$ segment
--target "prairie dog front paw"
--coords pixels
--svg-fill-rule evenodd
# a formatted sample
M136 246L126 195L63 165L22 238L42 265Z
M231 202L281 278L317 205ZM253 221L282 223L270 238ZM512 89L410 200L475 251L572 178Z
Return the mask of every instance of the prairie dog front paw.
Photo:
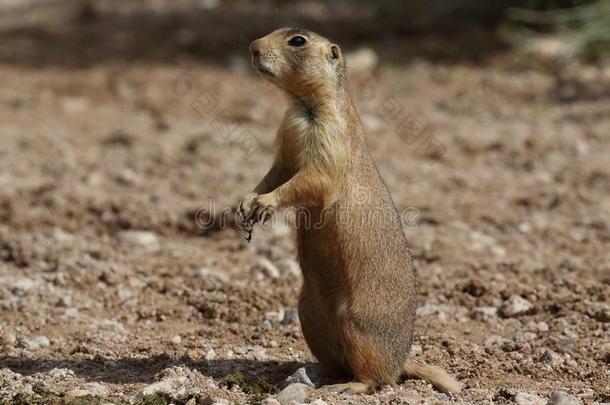
M239 221L242 226L246 226L252 221L254 213L254 205L256 201L259 196L259 194L252 192L243 197L239 203L238 208Z
M278 206L276 196L274 193L266 193L258 196L255 200L253 204L252 210L254 218L254 222L265 222L270 219L273 213L277 210Z

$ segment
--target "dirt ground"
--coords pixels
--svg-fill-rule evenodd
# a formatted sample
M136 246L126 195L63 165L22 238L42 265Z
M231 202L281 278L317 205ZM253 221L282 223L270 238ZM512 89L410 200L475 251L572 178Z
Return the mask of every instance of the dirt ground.
M256 184L271 163L273 137L284 110L284 96L259 80L249 67L244 46L231 47L229 56L215 61L164 54L174 39L130 61L101 36L108 20L84 13L84 38L64 30L49 30L66 45L53 45L34 31L8 30L0 31L0 284L0 403L187 403L256 403L279 392L289 374L313 360L293 313L301 282L290 225L275 223L266 229L256 227L250 244L225 212ZM384 53L374 46L381 60L373 71L365 61L356 63L349 82L368 135L367 142L403 218L419 274L421 298L413 357L446 368L464 384L464 392L450 399L422 381L409 379L371 395L348 396L307 391L307 402L320 398L319 404L486 403L544 404L555 391L563 391L576 403L610 403L610 67L567 64L559 75L545 63L533 64L503 50L480 61L413 56L408 62L386 62ZM345 43L347 55L357 61L356 46ZM176 41L193 41L186 30ZM102 56L111 49L115 58Z

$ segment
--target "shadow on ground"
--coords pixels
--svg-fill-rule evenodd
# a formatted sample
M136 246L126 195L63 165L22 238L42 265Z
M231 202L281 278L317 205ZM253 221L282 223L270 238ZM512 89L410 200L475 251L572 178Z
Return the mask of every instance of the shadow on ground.
M291 362L262 361L241 359L196 360L187 357L175 358L165 355L158 355L148 358L124 358L116 360L105 358L98 356L92 359L66 360L34 359L19 357L0 357L0 368L6 368L23 375L31 375L37 373L43 373L55 368L66 368L72 370L76 376L91 382L102 382L116 384L122 384L151 383L155 381L155 375L166 368L181 366L192 368L204 375L221 381L228 375L241 375L247 380L262 380L274 386L279 384L305 363Z

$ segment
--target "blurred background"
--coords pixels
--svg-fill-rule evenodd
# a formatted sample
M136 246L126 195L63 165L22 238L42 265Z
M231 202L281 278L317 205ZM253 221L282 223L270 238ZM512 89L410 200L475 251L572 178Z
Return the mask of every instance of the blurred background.
M541 56L569 59L602 60L606 57L609 42L608 25L609 5L607 1L577 0L554 1L534 0L488 2L475 0L445 1L441 0L401 2L392 0L373 2L352 0L328 3L307 1L294 2L274 1L253 2L209 0L195 1L130 1L52 0L40 1L4 0L1 5L0 23L4 40L12 43L3 49L2 60L19 64L38 64L80 67L102 62L177 62L183 60L194 60L224 64L241 52L252 39L280 26L306 26L351 47L373 44L394 62L406 62L423 57L446 61L456 60L483 61L507 49L528 50ZM445 42L449 37L453 40L451 44Z
M367 143L401 215L419 273L421 295L413 357L447 369L466 385L459 399L465 403L593 403L609 402L610 305L610 1L358 1L237 1L1 0L0 5L0 403L187 403L256 403L283 390L286 377L313 360L302 337L295 309L301 281L290 226L280 220L266 228L256 227L250 244L230 214L239 198L254 187L271 164L273 140L285 108L284 95L257 77L249 62L248 43L282 26L307 27L340 44L347 59L349 87L367 133ZM357 396L356 403L407 403L451 400L420 381L411 379L370 396ZM307 403L316 396L298 391L294 400ZM331 394L322 401L342 405L347 399Z

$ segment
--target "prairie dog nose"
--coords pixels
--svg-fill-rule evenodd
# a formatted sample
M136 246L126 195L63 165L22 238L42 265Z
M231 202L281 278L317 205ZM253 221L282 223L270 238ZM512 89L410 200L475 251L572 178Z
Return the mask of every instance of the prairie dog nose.
M260 54L260 46L257 39L251 43L249 48L252 55L256 57L258 57Z

